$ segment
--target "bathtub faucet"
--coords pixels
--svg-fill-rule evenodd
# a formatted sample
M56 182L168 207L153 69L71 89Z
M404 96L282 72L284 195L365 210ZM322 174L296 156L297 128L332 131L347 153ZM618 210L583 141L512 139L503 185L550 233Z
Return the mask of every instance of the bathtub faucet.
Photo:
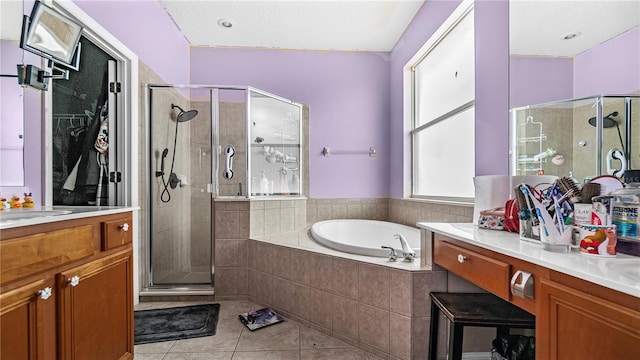
M397 259L397 254L394 248L393 247L385 246L384 245L380 247L384 249L389 249L390 251L389 257L389 261L395 262Z
M392 237L399 240L401 244L402 250L402 255L406 261L413 261L415 257L416 253L415 252L409 245L406 239L403 235L399 234L396 234Z

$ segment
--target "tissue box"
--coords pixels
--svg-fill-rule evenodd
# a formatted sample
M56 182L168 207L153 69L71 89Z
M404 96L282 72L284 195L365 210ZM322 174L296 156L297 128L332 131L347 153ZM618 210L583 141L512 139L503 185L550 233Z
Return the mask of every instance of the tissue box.
M504 230L505 212L505 207L500 207L481 211L478 220L478 227L487 229L500 230Z

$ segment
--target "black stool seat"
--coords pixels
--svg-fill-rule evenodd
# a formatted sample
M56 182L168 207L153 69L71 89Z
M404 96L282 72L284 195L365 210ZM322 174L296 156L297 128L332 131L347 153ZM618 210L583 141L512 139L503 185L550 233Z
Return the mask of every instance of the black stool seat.
M462 350L463 330L464 326L497 327L497 336L508 335L510 328L535 328L535 316L504 300L490 293L451 293L431 292L430 296L432 301L431 312L431 322L429 352L429 359L435 360L437 349L437 334L439 315L440 311L451 323L449 345L449 360L459 360L462 356Z

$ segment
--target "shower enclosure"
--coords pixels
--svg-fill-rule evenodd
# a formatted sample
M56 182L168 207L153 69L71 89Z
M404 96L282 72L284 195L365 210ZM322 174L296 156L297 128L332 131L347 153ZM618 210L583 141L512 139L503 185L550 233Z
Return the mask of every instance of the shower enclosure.
M213 290L214 281L214 201L263 199L273 197L301 195L301 127L302 105L251 87L190 85L148 84L147 89L148 121L147 125L148 163L148 204L149 214L145 247L146 259L145 290Z

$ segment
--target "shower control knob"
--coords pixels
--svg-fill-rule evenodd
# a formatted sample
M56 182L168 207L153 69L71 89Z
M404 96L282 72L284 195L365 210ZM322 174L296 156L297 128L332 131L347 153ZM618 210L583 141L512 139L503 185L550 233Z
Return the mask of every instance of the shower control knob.
M127 223L125 223L121 225L120 224L119 228L126 232L127 231L129 230L129 224Z
M49 287L47 287L42 290L38 290L37 294L41 299L46 300L51 297L52 293L52 289Z
M69 285L73 286L74 287L78 285L80 281L80 280L79 276L72 276L68 281Z
M458 262L460 263L464 263L467 259L467 257L461 254L458 254L457 259Z

